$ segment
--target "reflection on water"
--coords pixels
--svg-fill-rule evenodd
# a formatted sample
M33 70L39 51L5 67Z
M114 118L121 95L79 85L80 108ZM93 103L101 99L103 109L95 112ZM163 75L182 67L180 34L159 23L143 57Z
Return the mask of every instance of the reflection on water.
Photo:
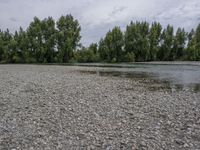
M95 65L96 69L96 71L84 71L82 72L96 74L100 76L115 76L124 78L145 79L149 79L153 82L149 84L149 90L157 90L161 88L165 88L169 89L173 91L182 90L192 90L196 92L200 91L200 66L196 65L158 65L160 64L152 65L140 64L136 64L128 65L128 68L124 63L123 65L115 67L105 66L107 65ZM161 87L157 86L151 86L151 84L153 85L156 83L163 83L161 84L162 86ZM103 66L103 70L101 67Z

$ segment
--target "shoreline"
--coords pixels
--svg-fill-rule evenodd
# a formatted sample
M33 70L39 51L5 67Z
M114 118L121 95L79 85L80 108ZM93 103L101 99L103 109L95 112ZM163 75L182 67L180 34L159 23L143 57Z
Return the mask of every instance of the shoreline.
M127 65L128 68L131 65L138 65L142 64L149 65L195 65L200 66L200 61L151 61L149 62L128 62L112 63L101 62L93 63L13 63L15 64L11 63L0 63L0 65L48 65L52 66L50 65L65 66L94 66L94 67L97 66L97 67L100 66L100 67L103 66L109 66L107 67L111 66L116 67L122 65Z
M200 100L199 102L200 93L196 93L189 91L179 91L173 92L162 87L160 83L156 83L146 79L133 79L109 76L99 76L96 74L87 74L80 71L83 70L98 70L98 68L72 66L30 65L0 65L0 145L0 149L64 149L68 148L99 149L182 149L200 149L199 139L200 141L200 117ZM153 85L159 89L152 90L148 88Z

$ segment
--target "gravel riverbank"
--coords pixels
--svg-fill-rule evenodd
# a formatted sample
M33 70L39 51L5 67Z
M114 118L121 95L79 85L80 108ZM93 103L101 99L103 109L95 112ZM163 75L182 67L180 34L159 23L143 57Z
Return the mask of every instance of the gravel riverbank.
M38 150L45 149L49 150L60 149L105 149L109 150L120 149L131 149L135 150L150 149L178 149L182 150L186 149L200 149L200 93L187 90L180 90L175 92L161 87L160 83L156 83L152 82L148 79L132 79L108 76L99 76L96 74L85 73L81 71L98 69L96 68L62 66L12 65L0 65L0 150L25 150L23 149ZM153 85L159 88L151 90Z

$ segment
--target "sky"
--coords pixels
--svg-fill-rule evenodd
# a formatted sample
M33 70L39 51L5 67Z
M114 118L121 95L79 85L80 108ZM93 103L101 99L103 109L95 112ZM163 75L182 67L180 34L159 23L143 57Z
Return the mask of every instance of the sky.
M82 29L81 34L82 38L81 43L86 46L93 42L98 42L101 38L105 36L106 32L113 28L115 26L120 26L123 31L126 27L131 21L147 21L150 23L156 21L160 22L164 26L171 23L175 28L180 27L184 27L188 31L197 26L200 22L200 0L0 0L0 30L6 30L7 28L12 32L19 29L20 26L26 29L35 15L41 19L51 16L56 20L62 15L72 14L78 20L80 24Z

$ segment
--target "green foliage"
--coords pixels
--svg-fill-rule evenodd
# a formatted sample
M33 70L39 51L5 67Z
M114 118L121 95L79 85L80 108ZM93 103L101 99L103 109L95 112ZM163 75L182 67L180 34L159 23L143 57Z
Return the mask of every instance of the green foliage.
M110 31L107 33L105 38L100 41L99 45L99 49L100 55L103 61L114 62L120 62L122 60L122 56L124 43L124 39L123 34L120 28L118 27L114 27L112 31Z
M109 51L108 47L105 42L104 39L101 39L99 43L98 51L100 56L101 61L109 61Z
M166 29L163 30L161 37L161 47L159 53L158 51L158 56L159 60L164 61L170 60L170 56L173 46L174 34L173 36L174 31L173 27L169 25L168 25Z
M27 36L25 35L23 35L23 31L21 35L25 37L24 38L23 40L26 41L28 40L29 44L30 45L25 45L22 47L27 47L25 50L25 48L23 49L25 54L24 53L25 57L28 55L29 55L26 51L28 48L30 53L30 56L31 54L32 58L35 58L37 62L43 63L48 62L54 62L55 53L56 35L55 23L53 19L53 18L50 17L43 20L42 21L35 17L33 22L30 25L27 31ZM29 38L27 39L25 38Z
M76 52L75 51L75 56L76 60L80 63L87 63L98 62L100 61L99 54L97 51L97 44L91 44L88 48L84 48L84 47L80 50Z
M183 59L184 54L184 50L186 42L186 31L185 33L184 29L178 28L178 29L175 36L172 50L170 55L170 59L173 60L179 60Z
M196 33L193 29L188 35L188 45L186 53L187 54L186 57L188 60L195 61L199 61L200 59L200 24L199 24L196 30Z
M53 18L49 17L49 18L43 20L42 23L42 44L44 51L44 56L43 61L52 63L53 62L54 62L55 53L55 49L54 48L56 47L54 47L56 43L56 36L55 21L54 22Z
M195 36L194 40L195 38L195 46L194 46L196 50L196 60L200 60L200 24L199 24L196 30Z
M159 22L154 22L150 25L146 22L131 22L126 28L125 32L121 31L120 27L115 27L111 30L97 43L93 43L87 47L81 47L80 40L81 38L80 33L81 29L78 20L74 19L72 15L65 15L67 16L62 16L56 21L51 17L41 20L35 16L26 31L21 28L13 34L8 31L10 30L2 31L0 29L0 62L3 63L64 63L71 62L69 63L79 62L109 62L114 63L123 62L146 61L166 61L183 60L200 61L200 23L196 29L187 34L184 29L178 28L175 32L173 26L169 25L164 29Z
M149 55L150 53L149 59L150 61L154 61L157 60L157 56L159 49L159 44L161 40L161 37L162 27L160 23L154 22L151 27L149 35L149 43L150 47L149 48L150 52Z
M69 62L73 55L73 51L78 45L81 38L80 33L81 28L77 20L74 20L74 19L72 15L69 15L65 16L61 16L59 20L57 21L57 25L58 31L57 35L58 49L60 62L65 62L63 63Z
M2 62L4 50L4 45L3 34L0 29L0 62Z
M73 51L79 46L80 36L80 31L81 29L77 20L76 20L70 15L65 16L61 16L59 20L55 23L54 19L51 17L46 18L42 20L36 17L32 21L26 31L25 31L20 27L19 31L16 31L14 35L10 34L9 30L4 32L0 31L0 62L15 63L41 63L64 62L69 62L73 57Z
M135 55L136 62L137 61L145 61L149 60L150 55L149 46L149 41L148 37L149 33L149 24L146 22L135 22L137 23L130 22L132 23L128 26L127 27L125 34L125 48L127 53L133 52Z
M129 53L129 52L125 55L124 62L135 62L135 54L132 52Z

